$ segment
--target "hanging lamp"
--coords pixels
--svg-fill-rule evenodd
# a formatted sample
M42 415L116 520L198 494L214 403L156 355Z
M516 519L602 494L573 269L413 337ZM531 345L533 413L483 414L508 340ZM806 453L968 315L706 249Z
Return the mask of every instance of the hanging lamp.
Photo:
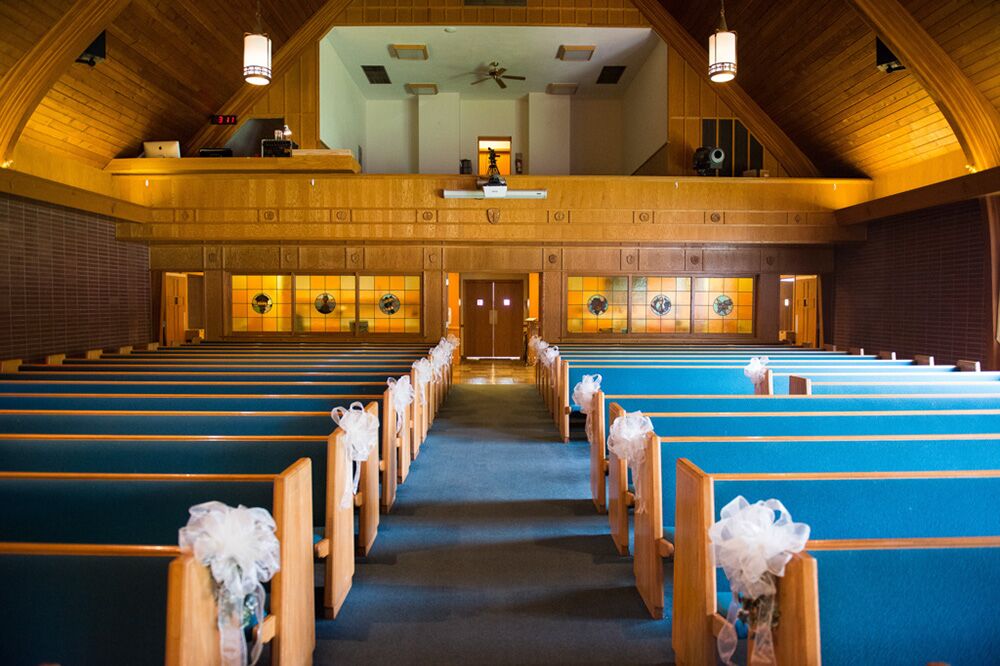
M243 76L247 83L260 86L270 84L272 72L271 65L271 41L267 34L263 32L261 18L260 5L258 1L257 12L257 33L245 33L244 38Z
M731 81L736 77L737 68L736 33L728 29L725 18L724 9L724 0L720 1L720 23L716 30L709 38L708 52L709 56L709 64L708 71L710 80L717 83L723 83Z

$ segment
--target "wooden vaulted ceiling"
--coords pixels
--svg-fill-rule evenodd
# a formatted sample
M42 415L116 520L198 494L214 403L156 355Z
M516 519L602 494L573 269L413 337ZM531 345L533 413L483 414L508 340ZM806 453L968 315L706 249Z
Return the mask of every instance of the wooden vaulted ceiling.
M107 30L108 60L93 68L74 63L44 98L23 131L22 140L101 168L114 157L138 155L143 139L186 139L194 135L243 82L238 74L242 65L242 33L255 29L257 0L133 0ZM0 75L72 4L69 0L49 0L31 3L20 0L0 0L0 24L17 26L13 31L5 29L0 64ZM323 4L324 0L261 1L262 22L270 34L275 52Z
M868 176L960 149L953 131L929 95L907 69L886 75L874 68L875 33L846 1L784 0L730 0L726 5L728 25L739 34L739 83L827 176ZM903 5L995 105L1000 104L1000 4L992 0L903 0ZM666 9L699 41L705 41L719 23L719 4L710 1L660 0Z
M846 0L728 0L728 24L739 33L739 84L826 176L869 176L959 149L955 134L932 99L909 70L886 75L874 68L874 32ZM191 139L243 84L239 76L242 33L254 28L257 0L133 0L107 30L108 60L95 68L74 64L60 77L29 120L21 140L102 169L113 157L137 155L143 139ZM1000 107L1000 3L995 0L899 0L994 106ZM69 9L73 0L0 0L0 76ZM325 4L325 0L260 0L264 24L272 37L275 52ZM718 22L717 1L658 0L699 43L704 44ZM529 0L529 5L563 7L568 0ZM391 0L389 4L417 5L422 0Z

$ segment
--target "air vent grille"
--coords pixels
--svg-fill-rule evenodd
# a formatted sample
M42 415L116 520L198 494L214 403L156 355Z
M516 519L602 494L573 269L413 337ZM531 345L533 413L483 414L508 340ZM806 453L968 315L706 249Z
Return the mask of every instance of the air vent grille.
M625 66L604 66L599 75L596 82L598 84L617 84L622 76L626 68Z
M390 84L391 82L385 67L381 65L362 65L362 68L370 84Z

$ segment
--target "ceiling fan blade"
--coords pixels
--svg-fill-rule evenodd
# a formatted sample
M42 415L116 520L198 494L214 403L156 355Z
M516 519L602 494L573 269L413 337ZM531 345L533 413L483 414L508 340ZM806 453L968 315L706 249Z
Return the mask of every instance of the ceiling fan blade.
M497 83L501 89L506 89L507 87L508 86L504 83L502 79L498 77L494 79Z
M505 79L516 80L526 80L526 77L522 76L509 75L505 75L501 77Z
M496 76L501 76L507 71L506 68L500 67L501 68L496 68L492 74Z
M486 77L470 83L470 85L475 85L481 83L490 79L492 77Z

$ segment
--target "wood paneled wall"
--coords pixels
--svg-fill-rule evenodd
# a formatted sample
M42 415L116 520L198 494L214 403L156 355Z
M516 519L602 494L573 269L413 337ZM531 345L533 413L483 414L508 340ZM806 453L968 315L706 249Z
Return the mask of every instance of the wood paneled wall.
M702 119L735 119L733 112L718 96L710 83L685 60L678 51L671 47L668 50L668 144L665 156L666 161L662 175L695 175L692 165L693 152L702 144ZM783 177L788 175L769 150L764 146L764 169L768 169L772 177Z
M526 7L466 7L461 0L354 0L337 19L337 25L375 25L384 24L407 25L442 25L465 24L502 25L554 25L577 26L638 27L649 25L637 9L627 0L527 0Z
M285 74L271 83L266 96L254 106L250 117L263 118L283 117L286 123L293 132L293 140L303 149L320 148L319 139L319 46L317 42L300 54L295 63Z
M758 275L757 332L753 340L773 341L777 340L779 303L779 277L781 273L820 273L832 270L833 248L810 248L773 245L750 247L717 246L568 245L554 244L537 247L509 244L427 244L402 246L381 244L278 244L183 243L155 245L150 247L150 267L154 274L165 271L205 271L206 334L213 339L229 335L226 292L230 273L239 273L420 272L424 281L424 332L427 341L433 341L443 334L448 296L444 277L449 273L483 273L518 276L539 272L541 279L541 330L546 339L559 340L566 337L563 287L566 274L577 273L609 275L650 274L685 275ZM725 337L709 336L716 341Z
M474 176L334 176L311 178L308 173L294 176L235 177L224 175L148 177L120 176L119 193L151 208L152 224L121 225L120 238L151 241L392 241L509 242L542 244L548 242L660 242L825 243L863 239L864 229L837 226L832 210L866 200L872 183L866 180L817 180L726 178L561 177L511 176L508 183L512 189L548 189L547 200L471 200L443 199L442 189L474 190ZM492 208L500 213L492 224L486 212Z

